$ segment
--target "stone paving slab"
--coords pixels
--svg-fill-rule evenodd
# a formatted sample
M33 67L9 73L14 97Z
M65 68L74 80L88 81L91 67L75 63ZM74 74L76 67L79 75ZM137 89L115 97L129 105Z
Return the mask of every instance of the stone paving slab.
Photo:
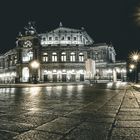
M17 135L18 135L18 133L9 131L0 130L0 140L13 140L13 137Z
M109 131L111 126L110 124L102 123L94 123L84 122L75 129L68 134L65 138L67 140L76 140L74 139L79 140L105 140L107 137L108 131Z
M19 116L13 120L16 122L21 123L32 124L32 125L37 127L38 126L43 124L47 122L49 122L56 118L58 116L52 115L48 115L40 117L42 116L34 116L32 115L28 116L24 115L26 116L22 115L20 116Z
M130 137L121 136L123 137L119 136L117 137L113 136L112 138L111 136L111 140L140 140L140 138L138 137L128 136Z
M73 129L79 124L80 124L80 121L78 119L68 118L61 117L61 118L56 119L53 121L42 125L36 128L38 130L47 131L45 132L50 132L54 133L63 134L63 135L69 132Z
M130 137L128 136L133 137L139 137L140 139L140 128L114 128L112 133L112 137L116 136L117 137Z
M0 123L0 130L6 131L10 131L20 133L30 130L34 127L33 125L24 123L18 123L10 121L5 121L1 120Z
M140 128L140 121L134 121L130 120L132 121L117 121L116 124L116 129L118 127L122 127L120 128L124 127L127 128L125 127L132 128Z
M140 121L140 114L139 116L136 114L131 114L127 113L129 114L122 114L117 116L116 119L116 120L123 121L138 121L136 122Z
M101 123L107 123L112 124L114 122L114 118L94 118L92 119L87 119L84 121L88 122Z
M24 133L20 135L17 135L17 136L12 139L14 140L59 140L63 137L61 135L55 134L50 133L41 131L33 130L30 131L25 133Z

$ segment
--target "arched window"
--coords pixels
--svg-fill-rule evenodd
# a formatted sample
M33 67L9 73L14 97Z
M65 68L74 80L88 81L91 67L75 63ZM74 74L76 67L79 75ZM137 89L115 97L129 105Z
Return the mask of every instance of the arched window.
M66 61L66 52L62 52L61 55L61 61L64 62Z
M54 52L52 54L52 62L57 62L57 54L58 53Z
M75 61L75 53L73 52L71 53L70 54L70 61L73 62Z
M42 37L42 40L45 41L46 41L46 37Z
M52 41L52 37L50 35L49 40L50 41Z
M43 53L43 59L42 57L43 62L47 62L48 60L48 54L47 53Z
M79 61L82 62L84 61L84 54L83 53L79 53Z
M22 61L24 62L28 62L33 59L33 52L32 51L24 50L22 53Z

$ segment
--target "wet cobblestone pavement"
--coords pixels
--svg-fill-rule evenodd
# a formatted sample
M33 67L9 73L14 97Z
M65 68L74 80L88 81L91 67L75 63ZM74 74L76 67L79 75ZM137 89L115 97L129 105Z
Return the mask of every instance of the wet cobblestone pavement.
M130 87L119 90L103 89L95 86L81 85L77 86L61 86L39 87L17 88L0 88L0 140L140 140L140 93L136 91Z

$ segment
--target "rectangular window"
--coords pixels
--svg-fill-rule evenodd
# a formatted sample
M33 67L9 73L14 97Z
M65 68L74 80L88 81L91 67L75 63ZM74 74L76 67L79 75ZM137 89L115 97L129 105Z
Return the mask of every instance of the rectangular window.
M55 40L58 41L58 37L55 37Z
M73 62L75 61L75 55L71 55L70 57L70 61Z
M18 63L17 62L17 56L15 56L14 59L14 64Z
M75 53L73 51L70 55L70 61L73 62L75 61Z
M79 61L82 62L84 61L84 56L83 55L79 55Z
M54 55L52 57L52 62L57 62L57 57L58 56Z
M10 66L12 66L12 60L10 60Z
M24 62L28 62L33 59L33 52L29 51L30 52L24 51L22 53L22 61Z
M61 61L64 62L66 61L66 56L64 55L61 56Z
M43 56L43 62L47 62L48 60L48 56Z

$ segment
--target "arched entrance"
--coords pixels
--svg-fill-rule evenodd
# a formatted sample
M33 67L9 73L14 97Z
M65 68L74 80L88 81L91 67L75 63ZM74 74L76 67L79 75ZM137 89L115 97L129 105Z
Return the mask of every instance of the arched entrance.
M22 70L22 82L29 82L29 68L28 67L24 67Z

